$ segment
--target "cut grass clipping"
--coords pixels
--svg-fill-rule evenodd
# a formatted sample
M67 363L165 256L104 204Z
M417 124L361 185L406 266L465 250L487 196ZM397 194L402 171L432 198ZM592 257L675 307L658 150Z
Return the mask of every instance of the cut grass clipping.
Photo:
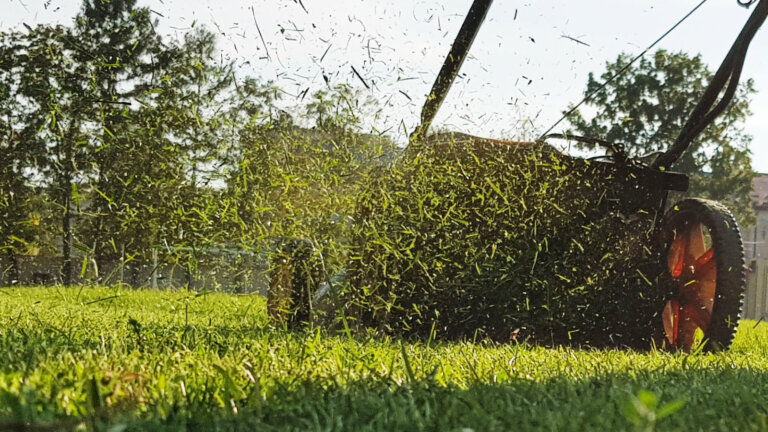
M342 293L347 319L389 334L456 339L487 337L497 341L522 340L549 345L631 346L649 349L653 322L663 305L648 270L660 258L649 250L650 221L627 220L611 209L611 205L633 205L612 195L611 187L622 180L595 168L598 164L562 155L546 145L524 144L513 146L449 135L439 135L426 144L413 147L364 192L356 217L346 286Z
M129 431L186 430L206 431L259 430L652 430L765 430L768 426L768 347L768 325L744 322L729 353L691 355L650 352L579 350L510 344L428 341L411 343L387 338L352 338L327 334L323 331L291 332L268 326L263 297L185 292L123 291L103 288L81 289L20 288L0 290L0 430L116 430Z

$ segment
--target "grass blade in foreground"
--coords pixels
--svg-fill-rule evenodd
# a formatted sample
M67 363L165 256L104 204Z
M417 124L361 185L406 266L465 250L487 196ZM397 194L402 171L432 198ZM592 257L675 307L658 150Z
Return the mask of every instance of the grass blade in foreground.
M123 430L419 430L631 430L657 427L663 430L765 430L768 426L768 410L764 402L768 393L768 324L743 323L730 353L699 355L556 349L486 343L410 343L383 339L353 340L316 331L294 333L268 327L263 297L183 292L155 292L82 289L21 288L0 290L0 430L108 429Z

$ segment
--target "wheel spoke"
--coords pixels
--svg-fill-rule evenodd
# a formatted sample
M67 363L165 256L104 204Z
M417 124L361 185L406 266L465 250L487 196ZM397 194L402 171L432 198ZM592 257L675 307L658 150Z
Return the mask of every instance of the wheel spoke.
M698 328L705 332L706 332L712 314L705 308L696 307L693 305L683 305L680 314L681 326L683 321L689 322L694 329Z
M697 291L698 305L706 307L707 311L712 311L716 294L717 282L717 269L713 264L706 272L702 272L699 276L699 290Z
M677 299L670 299L665 306L662 315L664 330L667 341L671 346L676 346L678 337L679 315L679 304Z
M709 320L709 316L713 309L715 299L717 282L717 273L716 262L713 249L709 248L704 254L700 256L690 268L690 274L685 278L687 282L681 284L678 294L681 307L691 312L686 316L692 316L693 311L704 311L707 313L705 321L697 315L696 321L702 330L706 331Z
M668 268L672 277L676 278L681 276L683 271L685 250L686 250L686 238L679 233L675 238L670 248L668 256Z
M696 329L707 331L714 303L717 275L715 253L714 249L706 245L705 228L700 222L682 224L675 232L675 237L668 251L667 262L668 269L677 286L676 297L666 303L662 316L665 335L671 347L689 351L695 341Z
M694 267L698 267L703 266L709 264L713 262L714 254L714 249L710 247L710 248L705 251L696 261L694 264Z
M685 305L680 307L678 338L676 346L684 351L689 352L692 348L695 341L696 330L700 328L703 333L706 333L710 318L710 314L707 310L696 307L692 305Z
M689 224L687 248L685 259L687 266L691 266L695 264L699 258L704 256L708 250L705 241L703 226L701 223Z
M690 351L693 345L695 338L696 330L698 326L695 321L691 319L691 317L686 315L689 312L687 308L681 308L679 315L678 337L674 346L676 348L681 349L686 352Z
M714 304L716 292L717 278L717 271L714 260L701 267L692 280L680 288L679 296L683 307L689 307L706 311L711 314ZM706 328L702 327L703 331Z

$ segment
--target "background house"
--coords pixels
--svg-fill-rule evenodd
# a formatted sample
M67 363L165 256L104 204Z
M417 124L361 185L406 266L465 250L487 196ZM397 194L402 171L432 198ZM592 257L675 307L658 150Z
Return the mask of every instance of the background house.
M753 206L755 210L757 222L753 227L742 227L742 236L744 244L746 262L749 268L747 276L748 282L743 314L744 318L759 320L768 317L768 175L761 175L753 180L753 191L751 195Z

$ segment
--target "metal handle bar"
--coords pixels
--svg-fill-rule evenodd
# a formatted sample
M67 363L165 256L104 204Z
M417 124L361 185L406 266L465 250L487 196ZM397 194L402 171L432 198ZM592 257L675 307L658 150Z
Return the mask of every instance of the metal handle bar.
M421 112L421 122L411 135L411 140L416 139L427 132L436 114L444 100L463 63L467 56L470 48L489 10L493 0L474 0L468 13L433 85Z
M601 146L610 151L609 157L619 164L625 164L630 161L623 144L596 138L582 136L571 134L551 133L540 138L535 142L539 143L543 143L548 139L558 139L569 140Z
M691 142L725 110L732 100L736 91L748 48L756 33L768 16L768 0L763 0L759 2L705 91L704 95L692 112L684 127L669 150L664 153L652 163L653 168L666 170L675 162L689 146ZM718 97L725 87L725 91L719 102L716 101ZM740 4L745 5L740 0Z

